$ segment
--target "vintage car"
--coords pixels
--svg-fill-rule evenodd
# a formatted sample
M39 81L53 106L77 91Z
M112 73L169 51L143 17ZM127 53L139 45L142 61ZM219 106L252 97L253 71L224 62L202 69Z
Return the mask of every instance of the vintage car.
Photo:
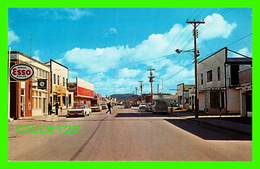
M145 109L146 107L146 103L142 103L139 105L139 109Z
M131 104L127 103L124 105L124 108L131 108Z
M106 104L101 104L100 107L101 105L102 109L107 109L108 108Z
M150 112L152 112L152 103L146 103L146 106L145 111Z
M168 113L168 106L167 102L166 102L162 100L156 100L154 104L152 105L152 109L153 113Z
M102 108L99 104L95 104L90 107L90 108L92 111L93 112L98 111L99 113L102 109Z
M78 115L83 116L89 116L91 113L92 112L90 108L89 108L85 105L76 105L78 104L74 105L72 109L68 109L67 111L67 115L70 116L80 116Z

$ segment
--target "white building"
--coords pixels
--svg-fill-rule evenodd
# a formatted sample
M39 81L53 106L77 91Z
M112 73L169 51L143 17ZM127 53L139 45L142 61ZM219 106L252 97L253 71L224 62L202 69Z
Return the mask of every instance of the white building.
M69 76L68 74L69 72L67 67L51 59L50 61L46 63L46 64L50 66L51 80L51 86L50 101L52 105L56 104L56 102L59 102L59 105L63 110L67 108L71 108L73 105L73 93L68 91L67 89L68 77Z
M216 114L220 113L219 109L221 106L221 113L225 113L229 114L234 113L240 113L240 91L236 88L240 86L239 81L239 71L251 66L252 61L247 58L228 58L228 50L226 47L204 59L198 63L198 75L197 73L198 88L199 110L209 114Z

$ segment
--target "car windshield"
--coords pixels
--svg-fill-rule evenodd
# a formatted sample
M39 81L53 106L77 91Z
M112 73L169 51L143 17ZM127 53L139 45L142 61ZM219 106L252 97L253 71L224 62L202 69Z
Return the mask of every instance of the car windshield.
M85 105L74 105L74 107L72 108L77 109L81 109L85 108Z

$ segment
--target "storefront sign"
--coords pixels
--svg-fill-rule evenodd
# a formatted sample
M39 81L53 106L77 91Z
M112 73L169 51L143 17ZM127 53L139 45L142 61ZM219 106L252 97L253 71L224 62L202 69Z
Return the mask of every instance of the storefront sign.
M47 89L47 79L38 79L38 89Z
M53 91L59 93L64 93L65 95L66 91L66 87L64 87L56 85L55 87L54 85Z
M77 95L80 96L84 96L93 98L94 96L94 91L92 90L80 87L78 87L78 90Z
M210 87L206 88L206 90L225 90L227 88L223 87Z
M22 81L30 79L34 74L34 70L33 69L30 65L24 64L17 64L13 65L10 69L10 76L15 80Z

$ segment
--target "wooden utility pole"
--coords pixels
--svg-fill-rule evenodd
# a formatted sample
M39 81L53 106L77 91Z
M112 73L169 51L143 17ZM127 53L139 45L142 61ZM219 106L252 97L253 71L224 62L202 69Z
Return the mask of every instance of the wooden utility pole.
M150 70L150 76L148 77L149 79L150 84L151 82L151 101L152 103L153 94L153 90L152 83L154 82L153 78L156 76L153 76L153 71L156 69L148 69L149 72Z
M198 96L196 95L198 95L197 90L197 58L199 55L199 51L197 49L197 44L198 32L197 28L200 24L204 24L206 22L202 21L196 21L194 18L194 21L186 21L186 23L191 24L193 25L193 29L194 43L194 57L195 73L195 118L198 118L199 110Z

